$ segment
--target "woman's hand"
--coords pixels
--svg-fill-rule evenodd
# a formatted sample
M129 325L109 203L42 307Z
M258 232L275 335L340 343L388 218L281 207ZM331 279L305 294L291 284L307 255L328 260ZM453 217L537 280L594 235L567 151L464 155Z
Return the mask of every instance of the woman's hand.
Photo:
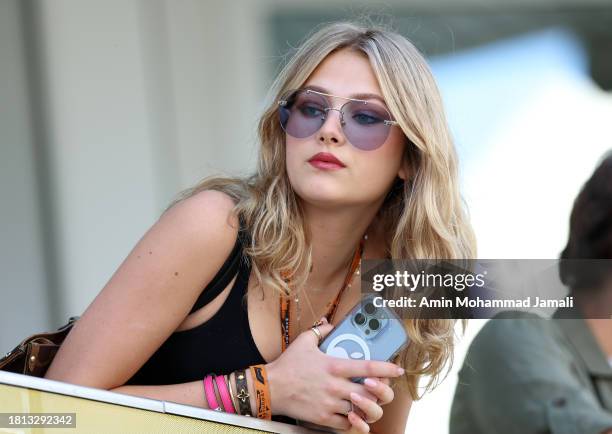
M389 378L366 378L364 384L369 393L374 396L374 400L365 397L353 392L350 396L353 404L353 410L347 415L348 421L352 424L351 429L346 433L368 433L370 429L369 425L379 420L383 415L383 410L381 406L390 403L394 397L394 393L391 387Z
M382 417L382 406L393 399L393 392L388 385L388 379L402 375L404 370L391 362L350 360L328 356L319 350L317 337L310 329L299 335L279 358L268 364L266 368L269 382L272 412L276 414L280 414L332 428L339 431L352 429L352 432L369 432L369 426L356 412L360 412L371 424ZM376 381L373 385L355 383L349 380L353 377L366 377ZM323 338L334 328L325 321L319 328ZM356 411L351 411L351 400ZM362 399L353 399L357 393Z

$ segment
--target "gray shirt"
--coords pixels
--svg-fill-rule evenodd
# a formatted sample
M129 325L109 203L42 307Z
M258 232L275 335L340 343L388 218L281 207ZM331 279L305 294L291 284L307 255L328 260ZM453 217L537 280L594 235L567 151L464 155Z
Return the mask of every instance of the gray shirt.
M450 434L509 433L526 434L599 434L612 428L612 368L583 319L562 319L556 314L552 320L542 319L532 314L512 312L510 319L508 313L499 315L484 326L471 345L460 373L451 412L450 425Z

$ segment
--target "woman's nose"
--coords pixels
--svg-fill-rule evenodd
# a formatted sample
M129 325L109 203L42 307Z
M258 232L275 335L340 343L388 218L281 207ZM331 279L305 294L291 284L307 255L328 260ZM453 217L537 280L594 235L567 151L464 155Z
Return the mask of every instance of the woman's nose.
M343 113L340 109L332 108L327 108L325 111L325 120L318 133L318 140L327 143L344 143L345 139L343 131L344 120L343 119ZM331 112L339 112L335 114Z

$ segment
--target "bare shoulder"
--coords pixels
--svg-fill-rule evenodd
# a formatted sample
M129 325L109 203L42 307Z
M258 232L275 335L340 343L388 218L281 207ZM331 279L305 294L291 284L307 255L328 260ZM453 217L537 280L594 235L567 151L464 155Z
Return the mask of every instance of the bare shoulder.
M232 211L236 203L230 196L223 192L212 190L205 190L179 202L165 212L160 218L160 222L165 219L169 229L179 232L187 231L187 235L196 235L196 240L202 237L211 237L224 246L228 243L233 244L237 235L239 225L237 216Z
M232 211L235 204L232 198L222 192L205 190L177 203L161 215L157 222L146 232L85 311L64 342L47 373L48 378L107 389L122 385L135 373L173 332L188 314L198 297L220 268L234 246L238 232L238 219Z

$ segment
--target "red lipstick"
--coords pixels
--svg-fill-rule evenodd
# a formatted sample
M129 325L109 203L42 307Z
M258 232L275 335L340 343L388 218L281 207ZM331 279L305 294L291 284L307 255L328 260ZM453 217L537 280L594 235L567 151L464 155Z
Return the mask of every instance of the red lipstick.
M343 163L331 153L320 152L316 154L307 161L315 167L322 169L339 169L345 167Z

